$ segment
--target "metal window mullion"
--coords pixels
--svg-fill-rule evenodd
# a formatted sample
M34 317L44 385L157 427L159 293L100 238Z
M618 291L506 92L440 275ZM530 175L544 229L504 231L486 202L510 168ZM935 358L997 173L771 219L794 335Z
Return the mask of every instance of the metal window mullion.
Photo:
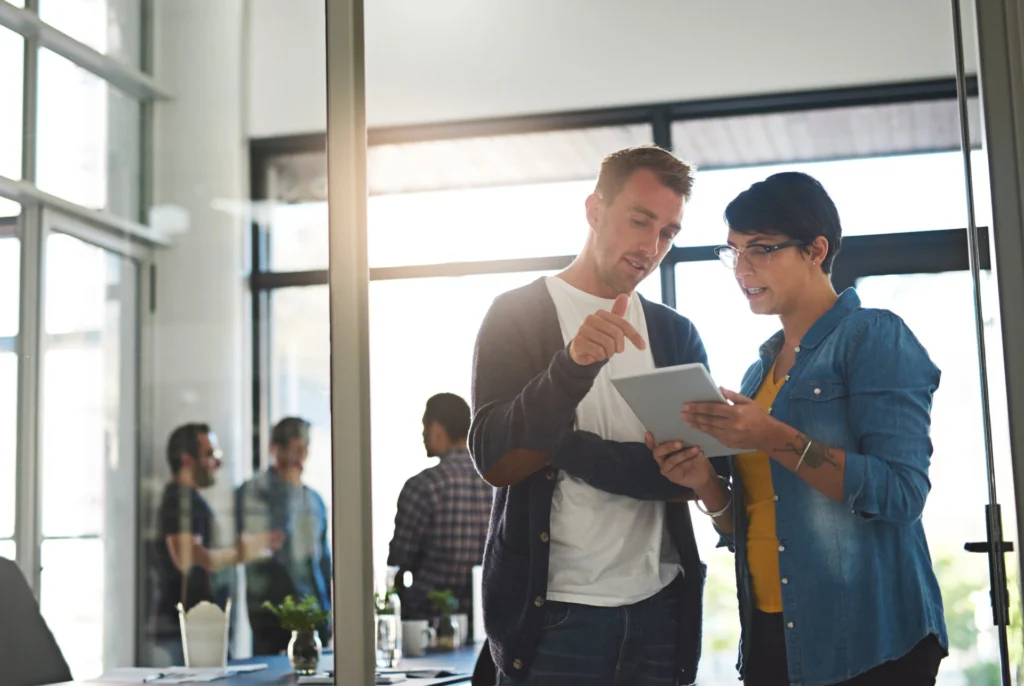
M21 258L19 308L16 454L16 505L15 538L17 542L17 562L34 592L38 597L41 568L40 553L41 543L41 503L40 474L41 468L40 431L43 335L43 293L45 258L45 231L41 207L28 205L22 212Z
M122 63L96 50L43 22L33 10L19 8L0 0L0 25L57 54L113 85L127 94L141 100L170 100L171 96L152 77L138 69Z
M23 89L22 112L22 145L21 176L23 181L33 184L36 182L36 162L37 144L36 137L38 102L38 68L39 42L36 36L25 36L23 50ZM37 0L26 0L26 11L37 11Z
M110 233L114 238L124 240L129 238L142 244L157 247L167 247L171 245L171 238L163 232L145 225L117 216L109 212L87 208L40 190L33 184L26 181L20 181L0 176L0 197L9 199L24 205L40 205L49 208Z

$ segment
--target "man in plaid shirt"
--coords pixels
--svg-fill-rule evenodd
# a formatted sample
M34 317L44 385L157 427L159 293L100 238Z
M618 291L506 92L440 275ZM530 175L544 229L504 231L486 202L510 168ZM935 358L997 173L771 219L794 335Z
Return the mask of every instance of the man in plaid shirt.
M472 567L482 563L492 500L492 488L482 480L467 449L466 440L470 424L470 410L465 400L455 394L443 393L429 398L423 420L423 439L428 457L440 457L440 463L407 480L399 497L394 533L390 546L388 564L413 573L412 586L401 591L402 614L405 619L425 619L434 616L426 596L432 590L451 590L459 602L460 611L472 618Z

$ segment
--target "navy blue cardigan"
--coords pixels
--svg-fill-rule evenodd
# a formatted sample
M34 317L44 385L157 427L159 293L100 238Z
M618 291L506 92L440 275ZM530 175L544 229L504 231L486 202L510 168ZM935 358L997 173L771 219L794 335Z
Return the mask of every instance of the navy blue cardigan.
M470 451L482 476L510 451L540 453L547 465L518 483L496 489L483 565L483 609L490 656L503 673L514 679L526 679L539 636L547 590L550 512L558 470L562 470L601 490L638 499L667 501L666 522L685 571L680 617L678 661L680 684L693 684L700 655L702 602L705 568L699 557L686 501L689 492L664 478L646 445L605 440L595 434L574 429L575 410L590 389L602 365L581 366L572 361L562 335L557 312L543 279L499 296L489 309L479 332L474 353L472 391L473 418L469 437ZM642 300L655 367L707 361L703 343L691 322L668 307Z

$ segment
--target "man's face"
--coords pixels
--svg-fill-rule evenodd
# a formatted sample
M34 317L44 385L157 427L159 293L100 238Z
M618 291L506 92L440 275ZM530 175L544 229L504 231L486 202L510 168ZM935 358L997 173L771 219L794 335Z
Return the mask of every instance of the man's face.
M287 469L298 470L300 473L304 468L304 464L308 456L308 442L301 438L297 437L291 439L286 446L273 445L272 450L277 468L281 470Z
M198 441L199 455L195 457L194 470L194 477L198 488L206 488L212 486L215 482L215 472L221 467L221 452L218 446L215 434L211 432L207 434L199 434Z
M599 278L614 294L631 293L641 281L657 269L679 231L683 213L684 201L682 197L661 183L656 174L650 170L642 169L634 173L610 203L596 194L587 199L587 214L593 237L593 253L596 259Z

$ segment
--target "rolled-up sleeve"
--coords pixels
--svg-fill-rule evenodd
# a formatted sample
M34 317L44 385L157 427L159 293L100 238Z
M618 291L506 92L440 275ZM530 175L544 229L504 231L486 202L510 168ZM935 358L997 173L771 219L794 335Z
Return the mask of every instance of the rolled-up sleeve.
M911 523L921 517L930 487L928 472L933 447L929 435L932 400L940 379L940 372L930 359L927 352L902 320L891 312L879 312L863 322L854 337L848 361L849 415L852 432L857 439L857 449L846 453L844 484L844 502L854 511L868 518L878 518L896 523Z

